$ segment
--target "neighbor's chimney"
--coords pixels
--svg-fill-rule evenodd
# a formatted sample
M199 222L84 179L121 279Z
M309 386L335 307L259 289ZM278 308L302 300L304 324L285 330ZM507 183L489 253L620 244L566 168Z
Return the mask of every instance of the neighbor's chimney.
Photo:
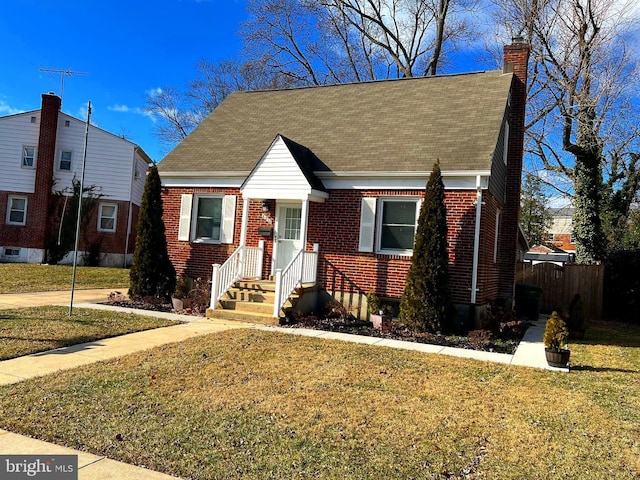
M500 296L512 300L514 291L515 275L515 263L517 259L518 245L517 241L519 218L522 170L526 100L527 70L530 48L521 36L512 38L512 45L504 45L504 73L513 73L511 88L509 119L509 131L506 182L505 204L502 217L500 255Z
M50 213L52 194L52 187L56 149L56 142L58 123L58 118L61 105L61 98L51 92L42 96L39 136L37 148L36 169L33 203L29 205L29 210L35 213L29 216L37 222L34 226L36 232L39 248L46 249L46 244L49 237Z

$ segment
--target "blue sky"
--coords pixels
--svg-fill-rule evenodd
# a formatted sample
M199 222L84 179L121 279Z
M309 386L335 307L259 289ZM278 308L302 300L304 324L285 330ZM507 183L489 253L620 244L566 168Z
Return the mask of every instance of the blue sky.
M1 11L0 20L0 116L40 108L41 94L52 91L60 95L61 75L41 72L40 68L70 70L89 74L64 76L63 112L85 120L87 101L92 101L92 123L114 134L121 135L138 144L156 161L161 160L166 151L153 133L153 120L143 112L145 92L164 86L183 87L195 74L195 65L198 60L228 58L238 53L240 47L236 33L240 23L246 17L244 0L168 0L138 1L110 0L106 2L87 0L0 0Z

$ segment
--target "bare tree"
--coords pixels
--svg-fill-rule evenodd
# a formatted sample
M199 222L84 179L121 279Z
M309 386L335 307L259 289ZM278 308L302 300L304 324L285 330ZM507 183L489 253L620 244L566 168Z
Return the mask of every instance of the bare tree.
M152 115L156 124L156 134L169 149L182 140L233 91L273 88L280 88L288 85L285 79L276 75L270 75L261 64L231 60L217 62L202 60L196 64L197 75L187 86L184 91L174 87L166 87L147 92L145 100L147 112Z
M470 39L474 32L466 14L472 11L477 4L478 0L250 0L248 9L251 17L244 25L242 31L247 49L265 60L270 68L290 77L299 83L315 85L387 78L435 75L447 51L455 49L458 43Z
M637 17L634 13L635 2L612 0L509 0L497 2L501 23L510 27L511 33L524 35L532 46L532 62L528 87L528 116L527 121L528 151L554 178L563 177L568 179L575 207L574 226L578 260L587 263L603 260L605 250L601 212L611 205L609 193L632 188L634 194L625 196L626 200L632 199L637 193L640 139L637 119L638 59L630 45L633 37L630 33L637 30Z

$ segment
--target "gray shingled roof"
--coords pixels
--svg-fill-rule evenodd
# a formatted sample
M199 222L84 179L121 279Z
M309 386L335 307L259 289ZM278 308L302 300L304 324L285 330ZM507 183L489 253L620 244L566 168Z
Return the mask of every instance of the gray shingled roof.
M271 144L277 134L281 134L312 151L321 162L318 169L336 171L430 171L436 158L440 158L442 171L471 170L489 170L505 109L512 75L492 71L478 73L270 91L238 92L232 94L183 141L159 163L160 173L251 171Z

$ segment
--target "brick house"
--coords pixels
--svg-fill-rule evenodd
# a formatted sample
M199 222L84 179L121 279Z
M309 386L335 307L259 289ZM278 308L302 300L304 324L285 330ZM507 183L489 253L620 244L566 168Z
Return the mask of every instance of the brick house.
M45 261L48 245L57 239L60 232L59 217L73 191L72 180L81 178L83 160L86 123L60 111L61 99L51 93L42 95L41 109L0 117L0 164L3 174L0 180L0 211L5 212L0 223L0 262L41 263ZM98 204L89 220L86 235L88 243L99 247L101 265L122 266L130 262L134 250L135 230L138 212L150 159L142 149L131 142L91 125L88 134L84 187L93 186L96 194L100 196ZM89 248L81 235L80 253ZM62 263L71 262L73 256L69 253Z
M522 163L528 46L518 42L504 47L505 69L496 71L281 90L233 93L158 165L163 184L164 212L169 253L179 275L213 278L212 309L238 308L242 292L224 293L240 278L276 279L274 317L279 317L283 300L298 284L315 283L343 302L363 312L362 295L372 290L382 297L400 298L411 259L415 226L427 179L436 159L440 160L444 183L448 221L450 271L453 301L463 309L472 309L498 297L513 299L515 263L518 252L518 220Z

